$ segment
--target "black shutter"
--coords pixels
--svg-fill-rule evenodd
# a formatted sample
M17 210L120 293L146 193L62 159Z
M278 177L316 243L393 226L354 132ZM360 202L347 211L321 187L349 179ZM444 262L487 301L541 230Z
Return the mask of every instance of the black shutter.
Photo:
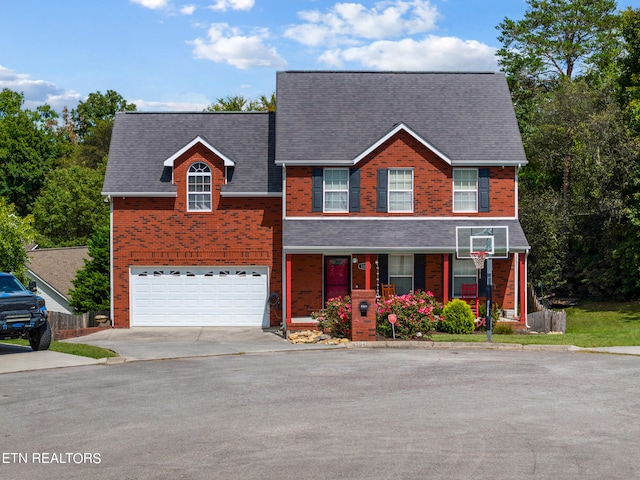
M378 172L377 197L377 212L387 212L387 201L388 179L388 169L379 169Z
M350 169L349 188L349 212L360 212L360 170L357 168Z
M312 212L323 212L323 168L313 168L312 175Z
M380 282L385 284L389 283L388 273L389 275L388 266L388 256L389 255L385 254L378 255Z
M425 273L426 265L426 254L415 254L414 257L414 291L422 290L422 291L426 290L426 271Z
M478 212L490 212L490 204L489 200L490 196L490 180L489 182L490 170L487 168L480 168L479 171L479 205Z

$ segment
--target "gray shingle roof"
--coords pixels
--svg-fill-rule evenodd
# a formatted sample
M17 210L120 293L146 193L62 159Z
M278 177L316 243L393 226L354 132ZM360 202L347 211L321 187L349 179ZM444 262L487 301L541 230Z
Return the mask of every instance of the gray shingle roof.
M341 251L352 253L363 252L389 252L393 251L447 253L453 253L456 249L456 227L473 226L507 226L509 234L509 247L511 252L521 252L531 249L518 220L512 219L436 219L356 219L295 219L290 217L283 222L283 242L285 250L302 252Z
M451 160L454 165L526 165L526 159L505 75L492 73L348 72L288 72L277 73L277 133L276 158L277 163L297 163L316 164L351 161L387 134L399 123L404 123Z
M57 291L68 299L69 291L73 286L72 281L75 278L77 271L84 267L85 261L90 259L88 252L88 247L55 248L41 249L31 250L27 252L30 262L27 266L27 268Z
M223 187L224 193L278 193L282 190L281 169L274 164L275 142L274 113L259 112L147 113L141 112L123 112L116 115L103 190L103 194L147 194L168 195L175 194L176 188L171 182L171 170L162 163L198 136L203 138L224 155L236 162L232 181Z

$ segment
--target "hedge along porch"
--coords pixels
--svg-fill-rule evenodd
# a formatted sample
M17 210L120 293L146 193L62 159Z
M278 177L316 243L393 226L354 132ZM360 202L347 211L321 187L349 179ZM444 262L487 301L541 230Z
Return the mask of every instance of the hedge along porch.
M414 290L431 291L439 301L444 303L453 298L460 297L462 283L476 283L480 298L484 297L486 274L478 273L471 258L458 258L456 251L456 226L486 226L488 220L362 220L357 222L341 220L302 220L286 219L284 234L285 247L284 252L284 308L287 328L292 330L312 327L310 312L322 310L326 300L336 296L351 295L354 290L375 290L381 295L381 284L393 283L399 295ZM511 318L526 322L526 258L528 245L517 220L500 220L501 224L509 224L509 251L505 258L493 259L493 299ZM333 245L326 245L328 237L324 237L324 246L314 244L332 231L340 233L330 235ZM362 245L345 246L357 242Z

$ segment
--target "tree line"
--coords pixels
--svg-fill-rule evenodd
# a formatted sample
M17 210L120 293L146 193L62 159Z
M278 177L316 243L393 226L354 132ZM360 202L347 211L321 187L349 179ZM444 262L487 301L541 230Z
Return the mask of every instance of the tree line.
M526 0L528 7L523 19L504 19L497 27L501 46L498 52L500 66L507 76L529 164L519 172L519 202L521 222L530 244L529 276L534 286L544 292L600 299L640 299L640 10L627 9L619 12L616 0ZM109 308L109 208L101 193L115 113L137 109L114 90L92 93L74 109L57 112L45 104L33 110L25 108L23 94L4 88L0 93L0 269L24 275L27 259L25 245L34 242L43 248L88 245L91 259L75 279L71 304L80 312ZM218 99L204 111L275 110L275 94L252 100L237 95Z
M498 52L500 64L508 79L529 163L519 174L520 220L532 248L529 259L529 279L542 292L596 299L640 299L640 198L639 194L640 86L640 10L627 9L619 12L616 0L527 0L528 8L523 19L515 21L507 18L497 27L502 48Z

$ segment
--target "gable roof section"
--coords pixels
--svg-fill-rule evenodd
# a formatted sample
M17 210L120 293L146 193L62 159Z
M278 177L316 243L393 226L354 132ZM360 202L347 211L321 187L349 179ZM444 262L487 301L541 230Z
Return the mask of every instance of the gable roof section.
M223 160L224 166L235 166L235 162L224 155L220 152L205 139L200 136L198 136L190 142L175 153L170 157L164 161L164 166L174 168L174 164L176 160L194 146L199 144L202 145L210 151L215 154Z
M102 195L123 196L176 196L176 187L171 181L171 166L165 166L165 162L174 160L191 146L201 142L228 162L232 161L235 165L232 181L223 187L223 193L243 195L279 195L282 189L281 170L274 162L275 138L273 113L264 112L208 112L194 113L178 112L174 113L122 112L116 115Z
M448 159L453 166L523 165L527 163L505 75L494 73L377 72L324 72L286 71L277 73L277 134L276 159L278 164L316 165L351 164L376 145L400 124L410 127L414 135L430 148Z
M451 160L444 154L424 139L419 136L416 132L402 123L398 123L393 129L355 158L351 163L354 165L374 151L378 147L401 131L405 131L412 136L430 150L447 163L452 164Z

